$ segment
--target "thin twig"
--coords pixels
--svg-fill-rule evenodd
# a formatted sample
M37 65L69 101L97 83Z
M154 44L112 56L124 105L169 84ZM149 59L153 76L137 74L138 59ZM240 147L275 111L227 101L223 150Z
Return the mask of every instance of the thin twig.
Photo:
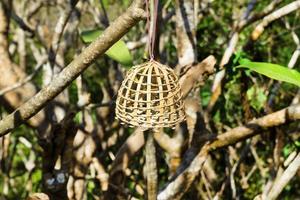
M57 52L58 52L61 39L66 26L72 13L75 8L75 7L79 0L71 0L69 4L67 5L67 9L64 10L61 15L57 22L54 33L50 49L49 56L49 60L51 65L53 66L55 63Z
M20 87L21 87L27 83L32 80L39 71L43 65L46 61L46 59L42 59L41 62L38 63L34 69L33 73L13 85L9 86L5 88L0 91L0 96L2 96L7 93Z
M30 37L33 37L35 35L35 31L34 28L30 27L30 25L26 24L26 22L14 12L12 12L11 15L12 19L19 25L21 29L30 33Z

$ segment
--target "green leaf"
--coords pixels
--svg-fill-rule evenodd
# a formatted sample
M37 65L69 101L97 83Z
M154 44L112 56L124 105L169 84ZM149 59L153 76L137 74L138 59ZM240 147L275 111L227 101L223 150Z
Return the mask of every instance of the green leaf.
M236 67L239 68L247 68L251 70L266 76L273 79L286 82L291 83L300 87L300 74L298 71L281 66L276 64L260 62L252 62L246 59L240 59L240 65Z
M103 0L102 2L104 6L105 9L107 9L109 5L109 4L108 0Z
M251 106L258 112L263 108L265 101L266 103L267 97L264 93L264 90L261 88L254 86L249 89L248 88L246 95L247 93L247 98L249 99L250 103Z
M81 37L83 41L84 42L86 43L90 43L94 41L99 35L103 33L103 31L99 29L95 29L93 30L82 31L81 33Z
M234 55L233 64L237 64L241 59L244 59L242 58L247 56L245 52L241 51L237 51Z
M124 41L120 40L114 44L106 53L108 56L121 64L125 66L132 66L133 62L132 57Z
M92 181L88 181L87 188L87 189L91 194L95 188L96 187L94 182Z
M36 169L32 174L31 179L34 184L37 184L41 181L42 177L42 171L38 169Z
M290 144L288 144L283 148L282 152L283 150L283 154L286 159L288 156L289 155L294 151L295 151L296 148L294 148L296 147Z
M124 41L122 40L117 41L112 47L104 53L112 59L127 67L132 66L133 62L132 56L131 55ZM87 43L93 42L97 37L103 33L103 31L99 29L97 29L93 30L84 31L81 33L81 37L84 42Z

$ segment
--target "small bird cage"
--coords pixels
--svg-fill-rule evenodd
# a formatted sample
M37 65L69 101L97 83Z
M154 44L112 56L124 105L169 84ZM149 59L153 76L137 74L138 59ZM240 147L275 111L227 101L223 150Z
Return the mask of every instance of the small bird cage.
M153 60L134 67L129 71L118 92L118 96L116 102L116 117L124 123L128 124L131 126L136 126L146 128L173 127L178 123L185 119L184 107L181 90L177 77L171 68L170 68Z

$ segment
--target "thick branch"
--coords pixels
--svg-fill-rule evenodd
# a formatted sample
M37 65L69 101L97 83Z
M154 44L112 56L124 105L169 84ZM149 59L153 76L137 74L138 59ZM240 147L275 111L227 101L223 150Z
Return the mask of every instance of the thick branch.
M192 64L196 61L196 52L195 45L196 25L194 21L194 17L193 2L192 0L177 0L175 1L176 9L176 26L177 44L177 48L179 67L181 67Z
M92 63L116 42L134 26L137 22L143 18L145 14L142 8L144 2L140 0L136 0L125 13L115 20L104 32L99 38L92 43L77 57L59 74L55 77L53 81L28 101L22 105L16 110L1 121L0 122L0 137L8 133L14 129L39 112L50 101L54 98L61 92L77 77Z
M187 164L185 161L178 169L175 176L172 178L170 183L159 193L158 198L162 200L173 199L178 199L190 186L196 177L199 173L206 159L209 152L218 148L222 148L258 134L261 128L266 128L280 125L285 123L290 120L300 120L300 104L297 104L265 116L254 120L243 126L237 127L223 134L217 136L211 143L207 143L195 157L192 161Z
M216 63L216 60L214 56L210 55L201 62L195 65L194 65L190 68L188 70L185 74L181 76L179 81L182 91L184 97L188 97L187 96L189 93L195 86L197 82L203 82L206 80L207 76L213 73L214 71L214 67Z

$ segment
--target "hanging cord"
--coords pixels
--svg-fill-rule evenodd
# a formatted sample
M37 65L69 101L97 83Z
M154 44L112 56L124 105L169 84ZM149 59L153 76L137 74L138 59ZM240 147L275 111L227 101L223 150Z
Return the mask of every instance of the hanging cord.
M154 52L156 36L157 23L158 9L158 0L149 0L145 0L146 4L147 16L147 20L148 38L148 50L150 58L150 60L154 60ZM149 1L150 1L151 5L149 5Z

